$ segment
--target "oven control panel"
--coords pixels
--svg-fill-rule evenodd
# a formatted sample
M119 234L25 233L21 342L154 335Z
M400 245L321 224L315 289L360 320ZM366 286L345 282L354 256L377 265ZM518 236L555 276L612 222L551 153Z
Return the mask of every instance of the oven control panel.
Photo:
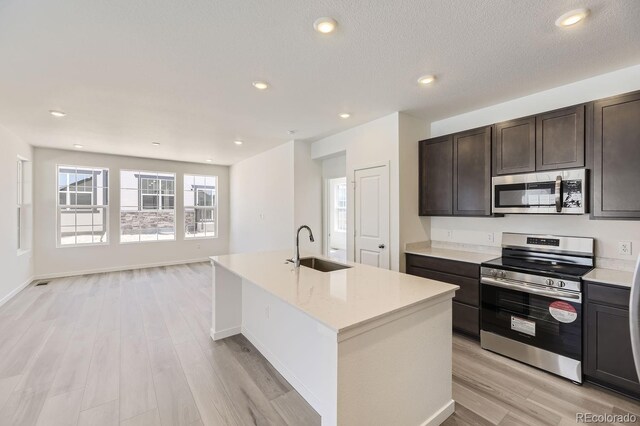
M548 246L559 247L560 245L560 240L556 238L551 238L531 237L527 237L526 242L527 244Z

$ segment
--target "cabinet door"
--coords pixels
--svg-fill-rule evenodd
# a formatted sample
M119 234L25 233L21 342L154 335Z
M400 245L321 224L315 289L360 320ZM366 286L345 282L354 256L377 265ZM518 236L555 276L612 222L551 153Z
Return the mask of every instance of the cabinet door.
M640 218L640 193L637 189L640 178L640 91L629 94L594 102L593 157L593 218Z
M586 331L587 335L586 362L585 374L603 384L609 385L620 390L629 391L633 394L640 396L640 386L634 364L631 345L628 310L594 303L587 303Z
M584 167L585 163L585 105L576 106L538 115L536 119L536 170L549 170Z
M419 142L419 214L423 216L438 215L451 215L453 194L452 189L452 169L453 161L452 136L445 136Z
M529 117L520 119L513 120L496 124L493 139L494 163L494 175L499 175L531 172L535 172L535 117Z
M491 215L491 126L459 133L453 135L453 156L454 160L453 177L453 215L486 216Z

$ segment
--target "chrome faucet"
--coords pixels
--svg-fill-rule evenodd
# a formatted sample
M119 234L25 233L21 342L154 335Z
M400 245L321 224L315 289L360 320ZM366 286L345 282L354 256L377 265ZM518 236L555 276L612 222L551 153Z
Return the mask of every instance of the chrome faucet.
M296 235L296 251L295 256L292 260L296 268L301 266L300 265L299 239L300 231L303 229L307 229L309 233L309 238L311 242L314 242L314 237L312 231L310 227L306 225L303 225L298 228Z

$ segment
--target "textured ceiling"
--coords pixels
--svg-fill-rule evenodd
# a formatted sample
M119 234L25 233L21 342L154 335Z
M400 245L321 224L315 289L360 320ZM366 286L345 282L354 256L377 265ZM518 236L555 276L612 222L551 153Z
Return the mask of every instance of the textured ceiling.
M335 0L183 0L0 0L0 123L33 145L70 149L74 143L83 144L90 151L190 161L213 159L215 163L230 164L293 138L286 131L296 129L295 139L315 139L396 111L405 111L431 121L624 67L640 63L640 0L396 0L343 1ZM592 9L591 17L574 28L562 30L553 25L557 16L578 6ZM327 37L313 32L312 23L319 16L333 16L340 24L337 32ZM438 82L430 88L417 87L416 78L425 73L437 73ZM261 93L251 86L253 80L267 80L273 87ZM69 116L58 120L47 113L51 108L66 111ZM343 121L337 115L347 110L353 118ZM232 141L238 138L246 142L236 147ZM153 141L161 142L161 147L150 146Z

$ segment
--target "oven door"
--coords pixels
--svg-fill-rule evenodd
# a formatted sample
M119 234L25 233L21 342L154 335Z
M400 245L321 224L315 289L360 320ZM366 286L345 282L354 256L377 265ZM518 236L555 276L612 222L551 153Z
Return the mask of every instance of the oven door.
M492 181L492 213L528 213L551 214L582 214L586 212L585 188L586 178L586 169L549 172L542 172L529 174L494 177Z
M481 329L510 339L579 361L582 359L582 306L580 293L571 292L506 280L482 277L482 304Z

